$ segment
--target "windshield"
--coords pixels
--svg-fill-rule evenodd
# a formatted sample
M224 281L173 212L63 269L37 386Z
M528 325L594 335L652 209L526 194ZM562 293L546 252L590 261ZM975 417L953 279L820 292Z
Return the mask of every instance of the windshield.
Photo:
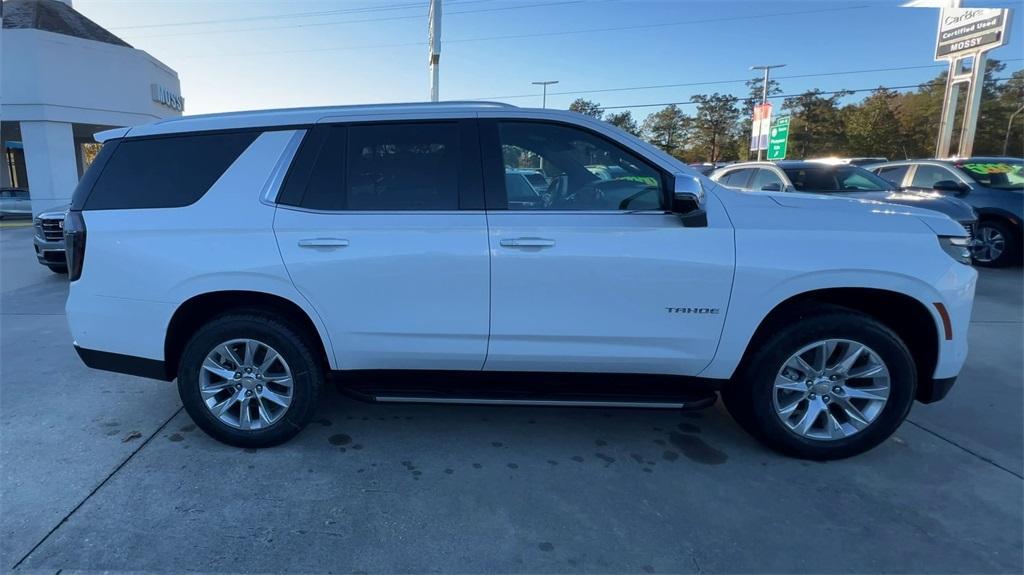
M1024 162L1018 161L980 162L969 161L956 165L961 172L969 176L974 182L986 187L1000 189L1012 189L1019 190L1024 189L1024 174L1022 170Z
M893 189L893 185L889 182L864 169L853 166L823 166L814 167L784 168L784 171L796 190L815 193L870 191L888 191Z

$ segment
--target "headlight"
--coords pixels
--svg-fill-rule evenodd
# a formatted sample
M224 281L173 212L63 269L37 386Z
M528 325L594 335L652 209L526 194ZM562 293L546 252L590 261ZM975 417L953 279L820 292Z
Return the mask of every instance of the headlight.
M971 242L968 237L948 236L938 236L938 240L940 245L946 253L955 260L962 264L969 265L972 263L971 252Z

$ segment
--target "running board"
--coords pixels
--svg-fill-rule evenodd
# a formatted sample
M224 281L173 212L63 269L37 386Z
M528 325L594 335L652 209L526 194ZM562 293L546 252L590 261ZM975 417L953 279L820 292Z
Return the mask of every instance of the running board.
M544 406L638 408L669 409L700 409L708 407L714 403L714 396L693 402L643 401L593 400L549 399L511 399L450 397L400 396L374 396L373 400L377 402L390 403L418 403L441 404L485 405Z
M363 400L386 403L414 403L437 404L635 408L690 410L702 409L712 406L717 399L718 381L668 376L654 376L639 374L567 374L557 373L366 371L332 373L344 392Z

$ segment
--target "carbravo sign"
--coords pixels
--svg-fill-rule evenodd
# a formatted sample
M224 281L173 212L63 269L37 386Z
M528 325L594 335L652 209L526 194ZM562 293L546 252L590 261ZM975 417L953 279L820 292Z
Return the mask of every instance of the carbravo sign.
M1005 44L1009 17L1009 9L973 8L945 8L941 12L937 36L935 60L946 60L965 52L985 51Z

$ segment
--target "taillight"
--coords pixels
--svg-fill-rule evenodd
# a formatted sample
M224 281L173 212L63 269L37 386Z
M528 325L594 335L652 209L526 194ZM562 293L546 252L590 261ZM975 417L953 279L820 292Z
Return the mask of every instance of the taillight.
M67 262L70 282L80 279L83 267L86 243L86 226L81 211L68 211L64 223L64 236Z

